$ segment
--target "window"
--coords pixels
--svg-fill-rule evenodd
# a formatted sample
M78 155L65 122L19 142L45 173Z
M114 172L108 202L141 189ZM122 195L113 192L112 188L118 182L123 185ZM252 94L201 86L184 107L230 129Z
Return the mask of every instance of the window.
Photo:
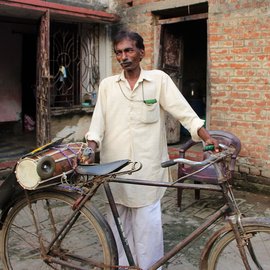
M91 100L92 93L95 92L100 79L99 62L99 25L95 24L88 25L76 24L52 23L51 26L50 49L50 64L51 82L50 101L51 107L72 107L83 104L85 95L89 97L87 100Z

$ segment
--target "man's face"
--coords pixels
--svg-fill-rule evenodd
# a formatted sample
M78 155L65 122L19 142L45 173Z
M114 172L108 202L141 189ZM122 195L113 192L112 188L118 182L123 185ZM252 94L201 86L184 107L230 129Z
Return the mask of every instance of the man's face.
M131 71L135 70L139 67L141 59L144 57L144 50L138 49L136 46L136 42L132 40L128 39L123 39L123 40L116 44L114 49L115 49L116 58L117 60L125 71Z

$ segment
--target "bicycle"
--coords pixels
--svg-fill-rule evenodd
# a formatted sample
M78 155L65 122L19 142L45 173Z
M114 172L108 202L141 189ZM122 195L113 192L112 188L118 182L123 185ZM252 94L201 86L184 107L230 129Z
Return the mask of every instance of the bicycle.
M252 218L244 217L237 206L230 183L228 183L228 172L225 165L231 154L230 148L220 145L223 150L218 153L211 152L208 159L198 162L180 158L163 162L161 166L166 167L179 163L188 164L192 166L199 166L200 170L212 165L216 170L219 180L217 185L209 184L200 184L157 182L119 177L122 175L131 174L141 168L141 163L127 160L120 160L106 164L82 165L76 166L75 172L68 177L63 173L61 182L57 182L52 186L38 188L34 190L24 190L1 213L2 234L1 245L3 263L6 269L110 269L140 269L135 263L125 236L123 232L109 183L114 182L150 186L156 186L170 188L197 189L222 192L225 204L213 214L201 225L169 251L148 270L154 270L161 266L199 236L208 228L218 220L223 218L227 221L223 227L213 233L208 240L202 252L200 262L200 269L204 270L225 269L228 260L238 269L269 269L270 247L270 218ZM117 249L113 234L106 220L92 203L95 194L101 186L103 186L113 213L128 260L130 266L119 266Z

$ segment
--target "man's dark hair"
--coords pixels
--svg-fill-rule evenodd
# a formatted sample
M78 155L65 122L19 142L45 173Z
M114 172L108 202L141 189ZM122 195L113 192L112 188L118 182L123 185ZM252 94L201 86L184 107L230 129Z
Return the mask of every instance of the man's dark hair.
M113 39L113 43L114 49L116 45L124 39L129 39L135 41L136 47L143 50L145 49L144 42L143 38L137 33L132 31L122 30L118 32Z

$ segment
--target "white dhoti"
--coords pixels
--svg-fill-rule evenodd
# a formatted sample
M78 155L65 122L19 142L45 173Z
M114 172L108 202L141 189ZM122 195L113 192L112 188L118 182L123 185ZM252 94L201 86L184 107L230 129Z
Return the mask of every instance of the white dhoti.
M159 201L149 206L137 208L130 208L118 204L117 207L120 217L125 235L128 240L133 257L137 266L144 270L146 270L159 259L164 255L162 222L161 217L161 210L160 199ZM107 204L107 220L111 227L117 244L119 259L119 265L126 266L128 265L128 263L125 252L122 245L119 234L116 227L115 222L110 209Z

